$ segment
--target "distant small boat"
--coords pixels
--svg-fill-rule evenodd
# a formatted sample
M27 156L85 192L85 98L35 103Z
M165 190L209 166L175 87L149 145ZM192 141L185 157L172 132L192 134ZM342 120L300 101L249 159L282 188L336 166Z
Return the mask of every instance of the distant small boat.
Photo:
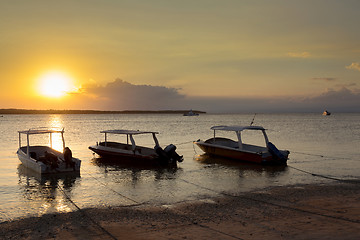
M23 131L19 131L19 148L17 154L19 159L25 167L29 168L40 174L47 173L77 172L80 171L81 161L79 159L72 157L72 151L67 147L65 147L65 143L63 135L64 133L64 129L56 129L39 128L35 129L31 129ZM29 137L32 135L37 135L40 134L49 134L50 142L50 146L44 145L30 146ZM63 152L60 152L52 148L52 136L54 133L58 133L62 135L61 136L63 147ZM22 147L21 139L21 134L26 135L27 139L27 145Z
M326 110L325 110L322 115L327 116L332 114Z
M269 142L267 135L264 128L260 126L214 126L210 128L214 131L214 136L206 141L198 140L193 142L206 153L212 155L250 162L264 164L277 165L281 165L286 164L288 157L290 152L286 150L278 150L275 145ZM253 145L242 143L241 132L245 130L256 131L261 131L265 139L266 146L259 146ZM237 137L237 141L227 138L220 137L216 137L217 131L231 131L235 132Z
M189 112L183 114L183 116L199 116L199 114L198 113L194 113L191 109Z
M183 157L178 155L175 151L177 147L172 144L169 145L163 149L159 145L156 135L159 132L148 131L128 130L120 129L118 130L106 130L100 132L105 134L105 141L99 142L95 145L88 148L97 154L102 157L109 158L113 158L115 162L122 163L129 163L129 165L135 165L160 166L177 166L177 162L183 162ZM151 135L153 139L155 144L154 148L136 145L134 138L137 135ZM126 135L126 142L124 143L116 142L108 140L108 134L119 135Z

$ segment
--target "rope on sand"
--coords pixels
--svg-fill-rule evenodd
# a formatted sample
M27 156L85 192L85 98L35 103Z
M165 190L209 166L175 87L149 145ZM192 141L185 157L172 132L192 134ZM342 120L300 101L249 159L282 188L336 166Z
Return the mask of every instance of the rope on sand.
M70 203L74 205L78 210L78 211L82 213L84 217L86 217L95 225L99 228L110 237L115 240L117 240L118 239L105 229L97 222L84 211L69 197L61 186L57 182L57 187L60 191L67 199Z
M95 225L102 231L110 237L115 240L117 240L118 239L114 236L104 228L92 218L82 209L69 197L61 186L57 182L57 187L60 191L72 205L74 205L78 210L80 212L86 217ZM116 191L109 187L98 179L88 172L84 170L81 171L85 171L89 176L93 178L101 184L113 192L119 195L124 198L129 200L135 203L136 204L126 205L126 207L131 207L141 205L146 203L141 203L122 194Z
M242 196L235 195L224 192L217 191L200 185L183 179L179 179L187 183L209 191L211 191L218 194L236 198L239 197L253 201L262 203L270 205L291 210L305 213L324 217L340 220L348 222L356 223L360 223L360 220L349 219L347 218L329 215L310 211L293 207L289 206L286 206L279 204L263 200L250 197Z
M106 187L108 189L120 196L135 203L135 205L133 204L134 205L129 205L129 206L141 205L145 203L141 203L129 197L125 196L125 195L118 192L109 187L109 186L98 179L88 172L84 170L81 171L84 171L91 177L97 181L102 185ZM128 206L127 204L126 206Z

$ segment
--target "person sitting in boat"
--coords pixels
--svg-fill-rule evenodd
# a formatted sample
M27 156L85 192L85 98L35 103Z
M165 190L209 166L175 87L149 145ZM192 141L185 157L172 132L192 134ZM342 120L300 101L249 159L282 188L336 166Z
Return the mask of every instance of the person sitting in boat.
M45 151L45 161L47 162L44 162L45 164L50 165L51 169L55 169L59 167L58 162L58 158L55 154Z
M72 157L72 152L69 147L65 147L64 150L64 158L66 166L66 168L70 167L74 168L75 171L75 162L73 162Z

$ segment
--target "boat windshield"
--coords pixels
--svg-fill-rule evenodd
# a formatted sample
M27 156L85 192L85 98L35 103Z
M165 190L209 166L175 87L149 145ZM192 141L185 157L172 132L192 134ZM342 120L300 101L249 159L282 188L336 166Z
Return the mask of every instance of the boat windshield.
M261 146L265 146L266 147L268 143L268 138L264 128L260 126L214 126L210 128L215 131L214 132L214 138L219 136L220 134L217 132L222 131L221 135L222 135L231 139L236 139L239 145L240 149L244 143L251 145ZM229 133L230 132L235 132L237 138L233 138L235 137L234 135ZM230 137L228 136L233 135Z

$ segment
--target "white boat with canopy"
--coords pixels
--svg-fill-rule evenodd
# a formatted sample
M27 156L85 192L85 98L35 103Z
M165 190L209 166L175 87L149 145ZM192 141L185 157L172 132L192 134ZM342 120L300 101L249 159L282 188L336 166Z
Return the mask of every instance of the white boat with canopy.
M75 172L80 171L81 161L79 159L72 157L72 153L70 149L65 145L64 134L64 129L50 128L39 128L35 129L31 129L23 131L19 131L19 149L17 150L17 154L19 159L25 167L29 168L39 173L52 173L71 172ZM30 136L44 134L49 135L49 145L42 145L30 146ZM63 148L63 152L58 151L53 148L53 134L60 134ZM22 135L26 135L26 146L22 146Z

